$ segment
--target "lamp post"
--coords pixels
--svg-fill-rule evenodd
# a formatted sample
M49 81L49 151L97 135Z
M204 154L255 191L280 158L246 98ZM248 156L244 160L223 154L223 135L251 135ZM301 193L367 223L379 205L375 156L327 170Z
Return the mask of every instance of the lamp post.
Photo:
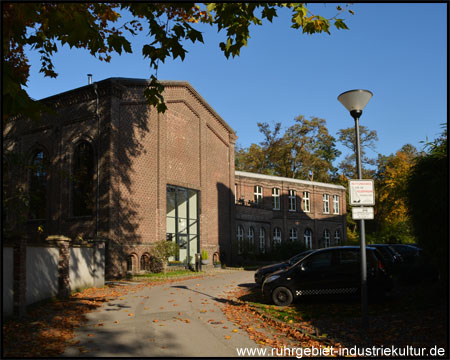
M358 175L358 179L362 180L361 152L360 145L359 119L363 110L373 95L369 90L351 90L343 93L338 96L338 99L349 112L355 121L356 149L356 163ZM363 327L368 328L368 302L367 279L366 252L365 229L365 222L361 218L360 223L361 263L361 294Z

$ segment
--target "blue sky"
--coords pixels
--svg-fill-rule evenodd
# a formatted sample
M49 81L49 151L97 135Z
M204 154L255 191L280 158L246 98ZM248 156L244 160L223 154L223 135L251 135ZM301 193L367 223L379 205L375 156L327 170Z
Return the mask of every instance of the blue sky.
M196 26L203 34L205 44L185 44L189 52L183 62L179 59L161 64L158 74L160 80L184 80L189 82L238 134L238 144L246 147L262 140L256 122L281 122L284 128L292 125L296 116L303 115L307 118L314 116L325 119L330 133L336 137L339 129L351 127L355 124L348 112L337 100L337 96L344 91L361 88L371 90L374 95L366 107L359 123L378 133L377 152L386 155L394 153L408 142L422 150L421 141L435 139L442 131L441 124L447 121L447 5L443 3L423 3L371 4L363 3L350 6L356 15L345 14L345 19L350 30L331 29L331 35L323 34L307 35L291 28L288 12L279 11L279 17L261 27L253 27L247 47L242 49L240 57L227 60L217 44L225 39L225 34L207 26ZM31 97L40 99L87 84L87 74L92 72L94 82L111 77L149 78L152 73L148 62L142 58L141 51L145 38L141 36L133 40L134 55L114 56L109 64L97 60L84 51L63 47L54 58L55 69L59 75L57 79L44 78L39 72L39 56L30 54L31 69L28 90ZM324 15L334 16L336 4L309 4L312 11ZM349 152L338 144L338 148L345 154ZM369 151L367 155L376 157L376 153Z

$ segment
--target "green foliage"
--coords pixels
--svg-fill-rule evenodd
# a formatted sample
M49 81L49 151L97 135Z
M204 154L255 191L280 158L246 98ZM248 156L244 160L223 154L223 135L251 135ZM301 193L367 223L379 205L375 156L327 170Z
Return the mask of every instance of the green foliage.
M191 25L199 22L210 25L226 32L226 40L218 44L227 58L238 56L242 47L247 46L251 27L263 25L263 19L271 22L277 15L277 9L286 8L292 13L292 28L302 29L303 33L311 34L325 32L329 34L330 22L334 22L335 29L347 29L343 19L337 17L348 10L337 5L337 15L328 19L311 13L303 3L209 3L201 9L199 5L187 2L169 3L136 2L126 3L74 3L62 2L46 3L10 2L2 5L3 35L3 120L9 119L19 114L38 119L41 111L51 111L48 107L31 99L24 89L28 82L30 63L23 49L29 47L40 54L40 71L44 76L54 78L58 76L52 59L62 45L89 50L91 55L102 61L109 62L113 54L132 53L131 38L141 32L148 32L148 43L143 45L142 54L150 63L150 68L155 72L144 94L150 106L156 106L158 112L164 112L167 108L162 95L164 88L157 80L157 69L168 58L184 60L187 51L184 47L184 42L189 41L193 43L203 42L202 34ZM131 20L123 22L122 13L131 13Z
M155 256L159 259L165 263L166 263L169 257L175 256L178 254L179 248L178 244L172 241L162 240L161 240L155 244L153 254Z
M418 244L423 248L440 270L441 278L446 283L448 279L448 241L449 237L448 230L448 171L447 138L447 130L445 129L440 137L431 143L426 144L428 152L417 157L409 175L407 182L407 202L409 213L411 218Z
M347 148L351 150L351 154L346 156L343 161L339 164L339 168L348 179L357 179L356 158L356 142L355 127L350 127L345 129L340 129L338 132L338 141ZM377 131L368 129L368 127L359 125L360 135L360 151L362 167L363 178L372 178L374 175L374 171L367 168L369 166L373 166L376 164L375 159L369 158L366 154L368 149L375 151L376 143L378 140Z
M308 120L302 115L295 118L295 124L287 128L285 132L281 135L281 123L276 123L273 129L266 123L258 123L259 130L264 136L264 140L258 145L252 144L248 149L236 148L236 169L270 175L275 175L293 178L329 182L335 175L336 170L331 163L341 154L335 147L335 139L328 133L325 120L314 117Z
M208 252L206 250L202 250L201 255L201 259L204 260L208 260Z

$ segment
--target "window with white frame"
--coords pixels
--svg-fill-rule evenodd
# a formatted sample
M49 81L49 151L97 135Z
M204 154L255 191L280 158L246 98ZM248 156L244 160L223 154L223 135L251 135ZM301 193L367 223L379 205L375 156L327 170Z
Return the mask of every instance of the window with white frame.
M289 189L289 198L288 196L289 202L289 211L291 211L295 212L296 210L296 190L291 189L290 191Z
M339 214L339 196L337 195L333 195L333 213L335 214Z
M310 212L310 193L308 191L304 191L303 194L303 211L306 212Z
M272 196L273 210L280 210L280 189L278 188L272 188Z
M259 236L259 249L260 253L264 254L265 252L265 230L262 226L260 229Z
M327 229L325 229L323 235L324 242L324 246L325 248L330 247L331 243L330 242L330 231Z
M294 227L289 230L289 238L290 242L296 242L298 239L298 233L296 228Z
M329 205L329 194L323 194L323 213L329 213L330 208Z
M249 227L248 234L248 244L249 250L248 248L249 253L253 253L254 247L254 231L253 227Z
M334 239L335 245L340 245L341 241L341 236L340 231L338 228L335 232Z
M244 230L242 226L240 225L238 225L237 230L237 252L238 254L242 254L243 242L244 234Z
M262 187L258 185L257 185L255 186L254 187L254 202L257 204L261 204L263 199L263 196Z
M312 230L308 228L304 230L304 243L306 248L311 249L312 249Z
M280 245L281 243L281 229L277 227L275 227L273 231L273 245L276 246Z

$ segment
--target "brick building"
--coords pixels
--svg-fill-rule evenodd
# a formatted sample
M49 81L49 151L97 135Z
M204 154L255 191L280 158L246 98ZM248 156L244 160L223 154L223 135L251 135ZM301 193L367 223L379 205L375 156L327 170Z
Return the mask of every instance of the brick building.
M296 226L298 239L306 239L315 247L321 246L320 235L326 229L331 233L330 243L337 238L338 230L341 241L345 239L345 189L338 186L238 172L234 169L235 132L187 82L165 81L165 101L169 109L163 114L149 108L143 95L148 80L117 78L111 78L41 100L55 109L55 113L43 116L39 124L24 119L11 121L3 129L3 154L18 153L23 154L26 165L19 168L8 163L9 158L5 155L4 168L8 180L35 194L30 200L26 230L32 241L39 242L48 235L60 234L74 239L99 238L106 239L106 276L119 276L128 271L138 271L147 269L153 243L163 239L175 241L180 245L179 261L192 263L194 254L204 249L214 258L229 264L239 258L238 249L241 227L248 228L251 224L257 232L264 223L269 250L274 230L276 241L288 239L289 230ZM235 206L235 198L255 199L254 186L262 187L263 207ZM280 210L271 210L272 188L279 189ZM321 195L329 194L330 213L321 213ZM295 212L289 212L290 190L297 191ZM305 203L304 190L310 193L310 211L305 211L301 204ZM339 196L339 213L333 213L333 197ZM12 214L6 214L6 221L14 223ZM306 229L312 230L311 238L304 235ZM37 230L38 226L44 231L41 235Z
M319 248L342 244L346 241L346 193L345 187L337 185L243 172L235 170L235 195L236 209L235 213L236 227L237 253L241 254L245 251L252 253L264 253L270 250L275 244L288 241L293 242L301 241L306 248Z

